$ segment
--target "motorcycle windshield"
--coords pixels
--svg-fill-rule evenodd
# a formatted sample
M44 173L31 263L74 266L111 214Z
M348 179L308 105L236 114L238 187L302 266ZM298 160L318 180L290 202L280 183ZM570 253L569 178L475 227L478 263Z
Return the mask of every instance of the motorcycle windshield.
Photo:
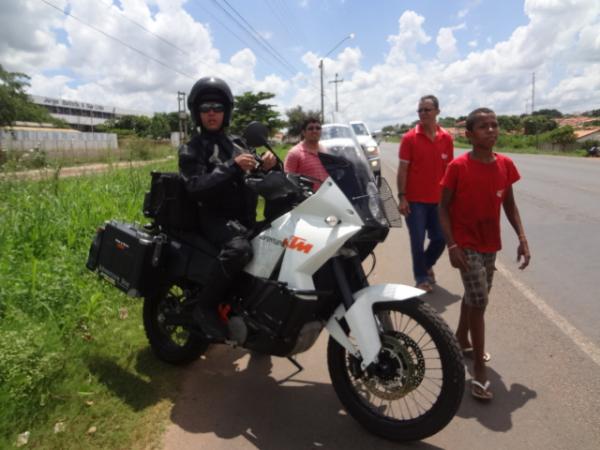
M333 146L319 152L319 157L328 174L352 204L367 226L388 227L389 225L384 213L376 182L365 155L360 146Z

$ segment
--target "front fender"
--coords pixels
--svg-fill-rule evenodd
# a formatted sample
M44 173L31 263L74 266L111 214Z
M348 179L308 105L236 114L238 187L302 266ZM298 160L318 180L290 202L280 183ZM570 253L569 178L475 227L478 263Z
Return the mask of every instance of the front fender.
M350 353L361 358L364 369L377 359L381 346L378 328L373 311L373 305L377 303L398 301L399 302L419 296L425 293L424 291L410 286L395 284L385 284L365 287L353 294L355 301L351 308L346 311L344 306L340 304L327 323L327 328L331 336ZM345 318L356 344L352 342L339 324L341 318Z

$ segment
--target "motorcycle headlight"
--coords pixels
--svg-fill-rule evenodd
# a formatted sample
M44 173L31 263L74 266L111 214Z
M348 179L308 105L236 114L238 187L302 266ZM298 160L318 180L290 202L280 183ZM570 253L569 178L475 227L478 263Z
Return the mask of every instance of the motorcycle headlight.
M381 224L385 226L389 225L386 217L382 208L378 189L374 182L369 182L367 186L367 193L369 197L368 204L369 209L373 217Z

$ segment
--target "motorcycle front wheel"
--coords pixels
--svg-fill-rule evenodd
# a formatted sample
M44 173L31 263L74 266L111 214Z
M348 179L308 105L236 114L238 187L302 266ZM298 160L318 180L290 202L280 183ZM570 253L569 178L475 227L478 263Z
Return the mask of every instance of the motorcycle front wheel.
M168 363L177 365L189 363L197 359L208 348L208 343L197 334L193 333L188 327L169 324L165 317L174 314L179 314L183 308L182 306L185 299L185 295L182 289L176 285L172 285L144 298L143 315L144 327L146 335L153 351L158 358Z
M333 386L340 400L350 415L369 431L384 438L397 441L411 441L420 440L435 434L447 425L456 413L463 397L465 378L464 364L458 343L449 327L430 306L417 299L412 299L401 302L375 304L374 309L382 343L382 348L378 356L378 361L364 370L360 361L331 337L328 341L328 366Z

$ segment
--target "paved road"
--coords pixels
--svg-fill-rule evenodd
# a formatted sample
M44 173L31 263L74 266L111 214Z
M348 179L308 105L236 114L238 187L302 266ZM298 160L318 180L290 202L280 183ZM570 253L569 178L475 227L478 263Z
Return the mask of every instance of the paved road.
M492 298L487 314L487 350L493 354L487 371L496 397L491 404L480 404L466 392L458 414L444 430L424 441L410 445L411 449L504 449L597 450L600 442L600 410L598 401L600 390L600 359L594 359L595 344L584 347L571 333L575 329L566 328L557 311L554 317L536 302L551 303L524 273L515 278L513 261L501 259L500 264L504 269L496 277ZM171 422L164 439L164 448L181 450L201 448L220 449L258 449L265 450L323 448L330 449L395 449L408 447L382 440L367 433L344 412L331 387L327 371L325 351L327 335L323 334L315 346L297 358L306 369L298 375L287 359L251 356L241 350L214 347L187 371L182 391L171 412ZM409 243L405 229L394 229L385 243L376 249L378 263L370 278L372 284L394 282L411 284ZM425 298L452 327L456 326L462 289L457 272L449 266L444 254L436 268L438 286ZM395 169L395 148L390 147L383 151L390 163L384 164L384 175L392 181ZM535 255L536 270L543 279L546 265L541 249ZM534 246L539 246L536 227L528 214L525 219ZM580 338L589 339L590 335L582 332ZM550 218L542 217L544 223L551 224ZM525 165L522 170L524 178L528 176ZM522 202L522 209L530 209Z
M525 271L519 271L515 266L517 239L507 220L503 217L503 241L504 251L499 254L499 261L517 285L523 284L529 287L530 293L544 311L570 330L576 329L584 339L600 347L600 257L600 160L596 159L511 154L523 178L515 186L515 193L533 256L531 266ZM388 169L397 170L397 144L383 144L383 160Z

